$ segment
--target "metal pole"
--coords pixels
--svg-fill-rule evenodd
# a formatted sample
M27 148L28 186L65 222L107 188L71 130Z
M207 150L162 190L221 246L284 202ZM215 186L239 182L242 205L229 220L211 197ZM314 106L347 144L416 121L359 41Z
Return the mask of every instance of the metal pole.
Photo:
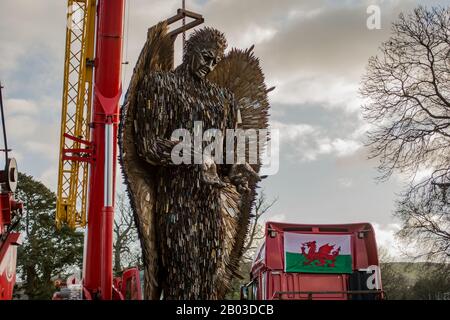
M114 201L114 191L115 177L114 172L115 168L114 164L115 154L115 150L114 123L109 123L105 125L105 149L104 172L104 205L102 211L102 262L101 285L102 299L107 300L112 300L112 284L113 280L112 271L113 241Z
M114 145L114 127L112 123L110 123L105 125L105 159L104 164L105 168L104 175L104 184L105 188L104 197L104 207L113 207L113 202L114 194L113 196L114 188Z

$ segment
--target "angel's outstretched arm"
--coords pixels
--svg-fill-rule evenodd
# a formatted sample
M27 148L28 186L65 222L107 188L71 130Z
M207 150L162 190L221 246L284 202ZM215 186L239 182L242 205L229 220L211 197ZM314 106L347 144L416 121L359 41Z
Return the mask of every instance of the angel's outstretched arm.
M158 137L154 137L146 140L137 142L137 147L139 155L148 163L154 165L172 165L174 164L171 158L171 154L173 149L177 142L172 141L162 138Z

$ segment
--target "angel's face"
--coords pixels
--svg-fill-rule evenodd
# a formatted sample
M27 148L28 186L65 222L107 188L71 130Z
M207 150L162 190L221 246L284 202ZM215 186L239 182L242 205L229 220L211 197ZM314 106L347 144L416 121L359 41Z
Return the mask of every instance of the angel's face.
M210 49L201 49L203 50L198 50L193 54L191 64L191 70L193 74L197 77L202 79L206 77L210 72L212 72L219 62L220 60L220 53L218 50Z

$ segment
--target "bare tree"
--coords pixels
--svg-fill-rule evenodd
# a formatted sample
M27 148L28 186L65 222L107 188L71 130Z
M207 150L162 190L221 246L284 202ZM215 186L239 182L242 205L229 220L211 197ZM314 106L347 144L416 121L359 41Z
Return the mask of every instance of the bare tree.
M266 196L265 192L262 190L259 196L256 201L255 206L254 212L251 223L250 228L249 234L248 234L244 248L244 253L243 258L244 262L248 262L252 261L255 253L261 241L264 237L264 227L261 223L261 219L274 205L278 200L278 198L275 198L269 201Z
M402 228L398 234L401 238L410 240L416 249L413 256L417 258L425 257L430 260L439 259L450 259L450 206L446 199L446 192L442 191L440 187L432 183L432 177L410 188L403 196L398 205L396 215L402 220Z
M133 266L140 266L140 252L137 231L135 226L133 212L126 197L127 197L125 193L121 193L117 195L116 203L117 213L114 223L114 269L115 273L119 273L123 271L123 269Z
M450 67L450 8L429 8L419 7L409 14L401 14L398 20L392 25L392 37L381 45L381 54L369 60L367 72L362 81L361 93L369 102L363 106L364 116L374 127L369 133L369 144L371 151L370 158L380 158L380 179L387 179L395 172L411 175L411 183L398 204L397 216L403 221L403 228L399 235L404 238L426 241L431 256L449 256L449 231L448 204L442 195L450 184ZM425 169L434 172L424 180L417 182L416 176L419 171Z

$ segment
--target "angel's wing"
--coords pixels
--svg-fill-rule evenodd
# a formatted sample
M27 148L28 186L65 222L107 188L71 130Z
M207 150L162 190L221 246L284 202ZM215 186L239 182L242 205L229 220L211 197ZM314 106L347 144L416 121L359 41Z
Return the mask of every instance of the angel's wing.
M136 92L138 86L145 74L151 71L168 71L173 70L174 56L174 38L168 35L168 26L166 22L162 22L148 29L147 40L141 52L135 67L134 72L129 85L125 100L125 104L131 100Z
M160 299L160 292L157 276L158 272L157 249L156 244L154 207L155 203L155 185L153 171L148 169L148 165L139 159L133 139L134 131L135 110L138 85L146 74L153 71L169 71L173 69L174 45L174 38L168 35L168 28L167 23L163 22L149 29L148 36L137 63L126 95L124 104L121 110L121 116L119 132L120 159L125 182L132 206L142 248L145 273L145 286L144 291L146 299Z
M268 126L268 116L269 104L267 95L272 89L267 89L264 75L260 66L259 59L254 56L253 47L247 50L233 49L227 55L218 65L214 71L208 77L209 80L216 83L220 86L226 88L232 92L241 110L242 122L242 129L266 129Z
M268 93L273 89L267 89L264 75L260 66L259 59L254 56L253 51L253 46L249 50L232 49L227 55L218 65L214 71L208 77L209 80L229 90L233 93L240 110L242 122L239 127L244 130L251 129L259 130L268 128L268 114L269 110ZM250 216L257 194L256 190L257 186L257 182L249 182L250 194L244 195L239 204L239 213L234 224L236 227L232 235L226 235L231 238L232 248L229 257L228 268L231 274L236 274L244 249L250 222ZM236 197L229 194L223 194L228 201L236 204ZM258 163L252 166L255 171L259 172L261 166L260 157L258 153ZM262 152L261 148L258 152Z

